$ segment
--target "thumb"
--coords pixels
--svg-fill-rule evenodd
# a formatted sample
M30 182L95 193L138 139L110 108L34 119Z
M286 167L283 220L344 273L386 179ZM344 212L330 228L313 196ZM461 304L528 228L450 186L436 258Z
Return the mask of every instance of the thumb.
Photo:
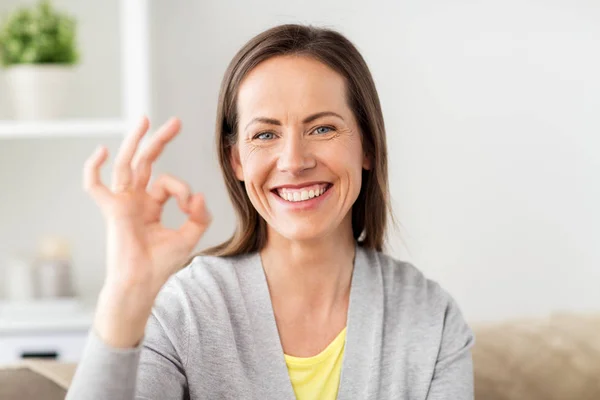
M183 237L186 243L192 247L194 247L197 243L210 224L212 218L206 207L204 196L200 192L190 197L188 204L187 211L188 218L178 230Z

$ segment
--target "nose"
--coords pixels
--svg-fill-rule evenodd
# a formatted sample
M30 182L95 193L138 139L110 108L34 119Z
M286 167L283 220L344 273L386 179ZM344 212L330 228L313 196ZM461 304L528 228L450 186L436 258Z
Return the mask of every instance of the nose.
M282 172L287 172L294 175L298 175L307 169L314 168L316 161L311 155L307 145L299 134L290 134L283 138L283 145L278 158L277 168Z

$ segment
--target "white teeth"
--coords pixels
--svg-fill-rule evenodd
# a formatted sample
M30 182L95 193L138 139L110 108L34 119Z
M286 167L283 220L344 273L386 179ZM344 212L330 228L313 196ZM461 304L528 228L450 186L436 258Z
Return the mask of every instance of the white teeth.
M307 200L322 195L326 191L325 187L315 189L298 191L293 192L289 192L284 189L278 191L279 195L284 199L291 202L295 202Z

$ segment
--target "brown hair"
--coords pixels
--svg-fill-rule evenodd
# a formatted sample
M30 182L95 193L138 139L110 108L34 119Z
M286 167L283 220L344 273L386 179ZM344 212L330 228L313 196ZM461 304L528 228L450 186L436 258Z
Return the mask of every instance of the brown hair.
M236 98L241 83L248 73L261 62L276 56L297 55L312 57L328 66L343 76L346 80L348 103L358 123L362 136L363 150L371 161L371 169L363 170L361 191L352 208L352 228L354 237L360 246L381 251L385 236L387 218L391 213L388 191L387 153L384 121L376 88L366 63L357 49L347 38L334 30L294 24L287 24L274 27L257 35L244 45L233 58L225 73L220 90L216 124L216 135L219 161L229 195L237 215L237 227L232 237L220 245L204 250L202 254L221 256L232 256L261 250L267 241L266 223L253 206L246 192L244 183L237 180L230 161L230 153L237 140L238 120Z

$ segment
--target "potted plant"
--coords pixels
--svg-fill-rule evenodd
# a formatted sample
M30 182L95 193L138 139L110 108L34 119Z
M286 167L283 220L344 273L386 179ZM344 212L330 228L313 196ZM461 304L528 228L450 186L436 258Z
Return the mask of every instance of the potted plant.
M0 26L0 62L6 69L7 84L14 106L16 119L37 120L63 117L66 111L69 87L73 72L73 68L78 62L78 54L76 42L76 23L73 17L54 9L49 0L43 0L33 6L20 8L10 13Z

